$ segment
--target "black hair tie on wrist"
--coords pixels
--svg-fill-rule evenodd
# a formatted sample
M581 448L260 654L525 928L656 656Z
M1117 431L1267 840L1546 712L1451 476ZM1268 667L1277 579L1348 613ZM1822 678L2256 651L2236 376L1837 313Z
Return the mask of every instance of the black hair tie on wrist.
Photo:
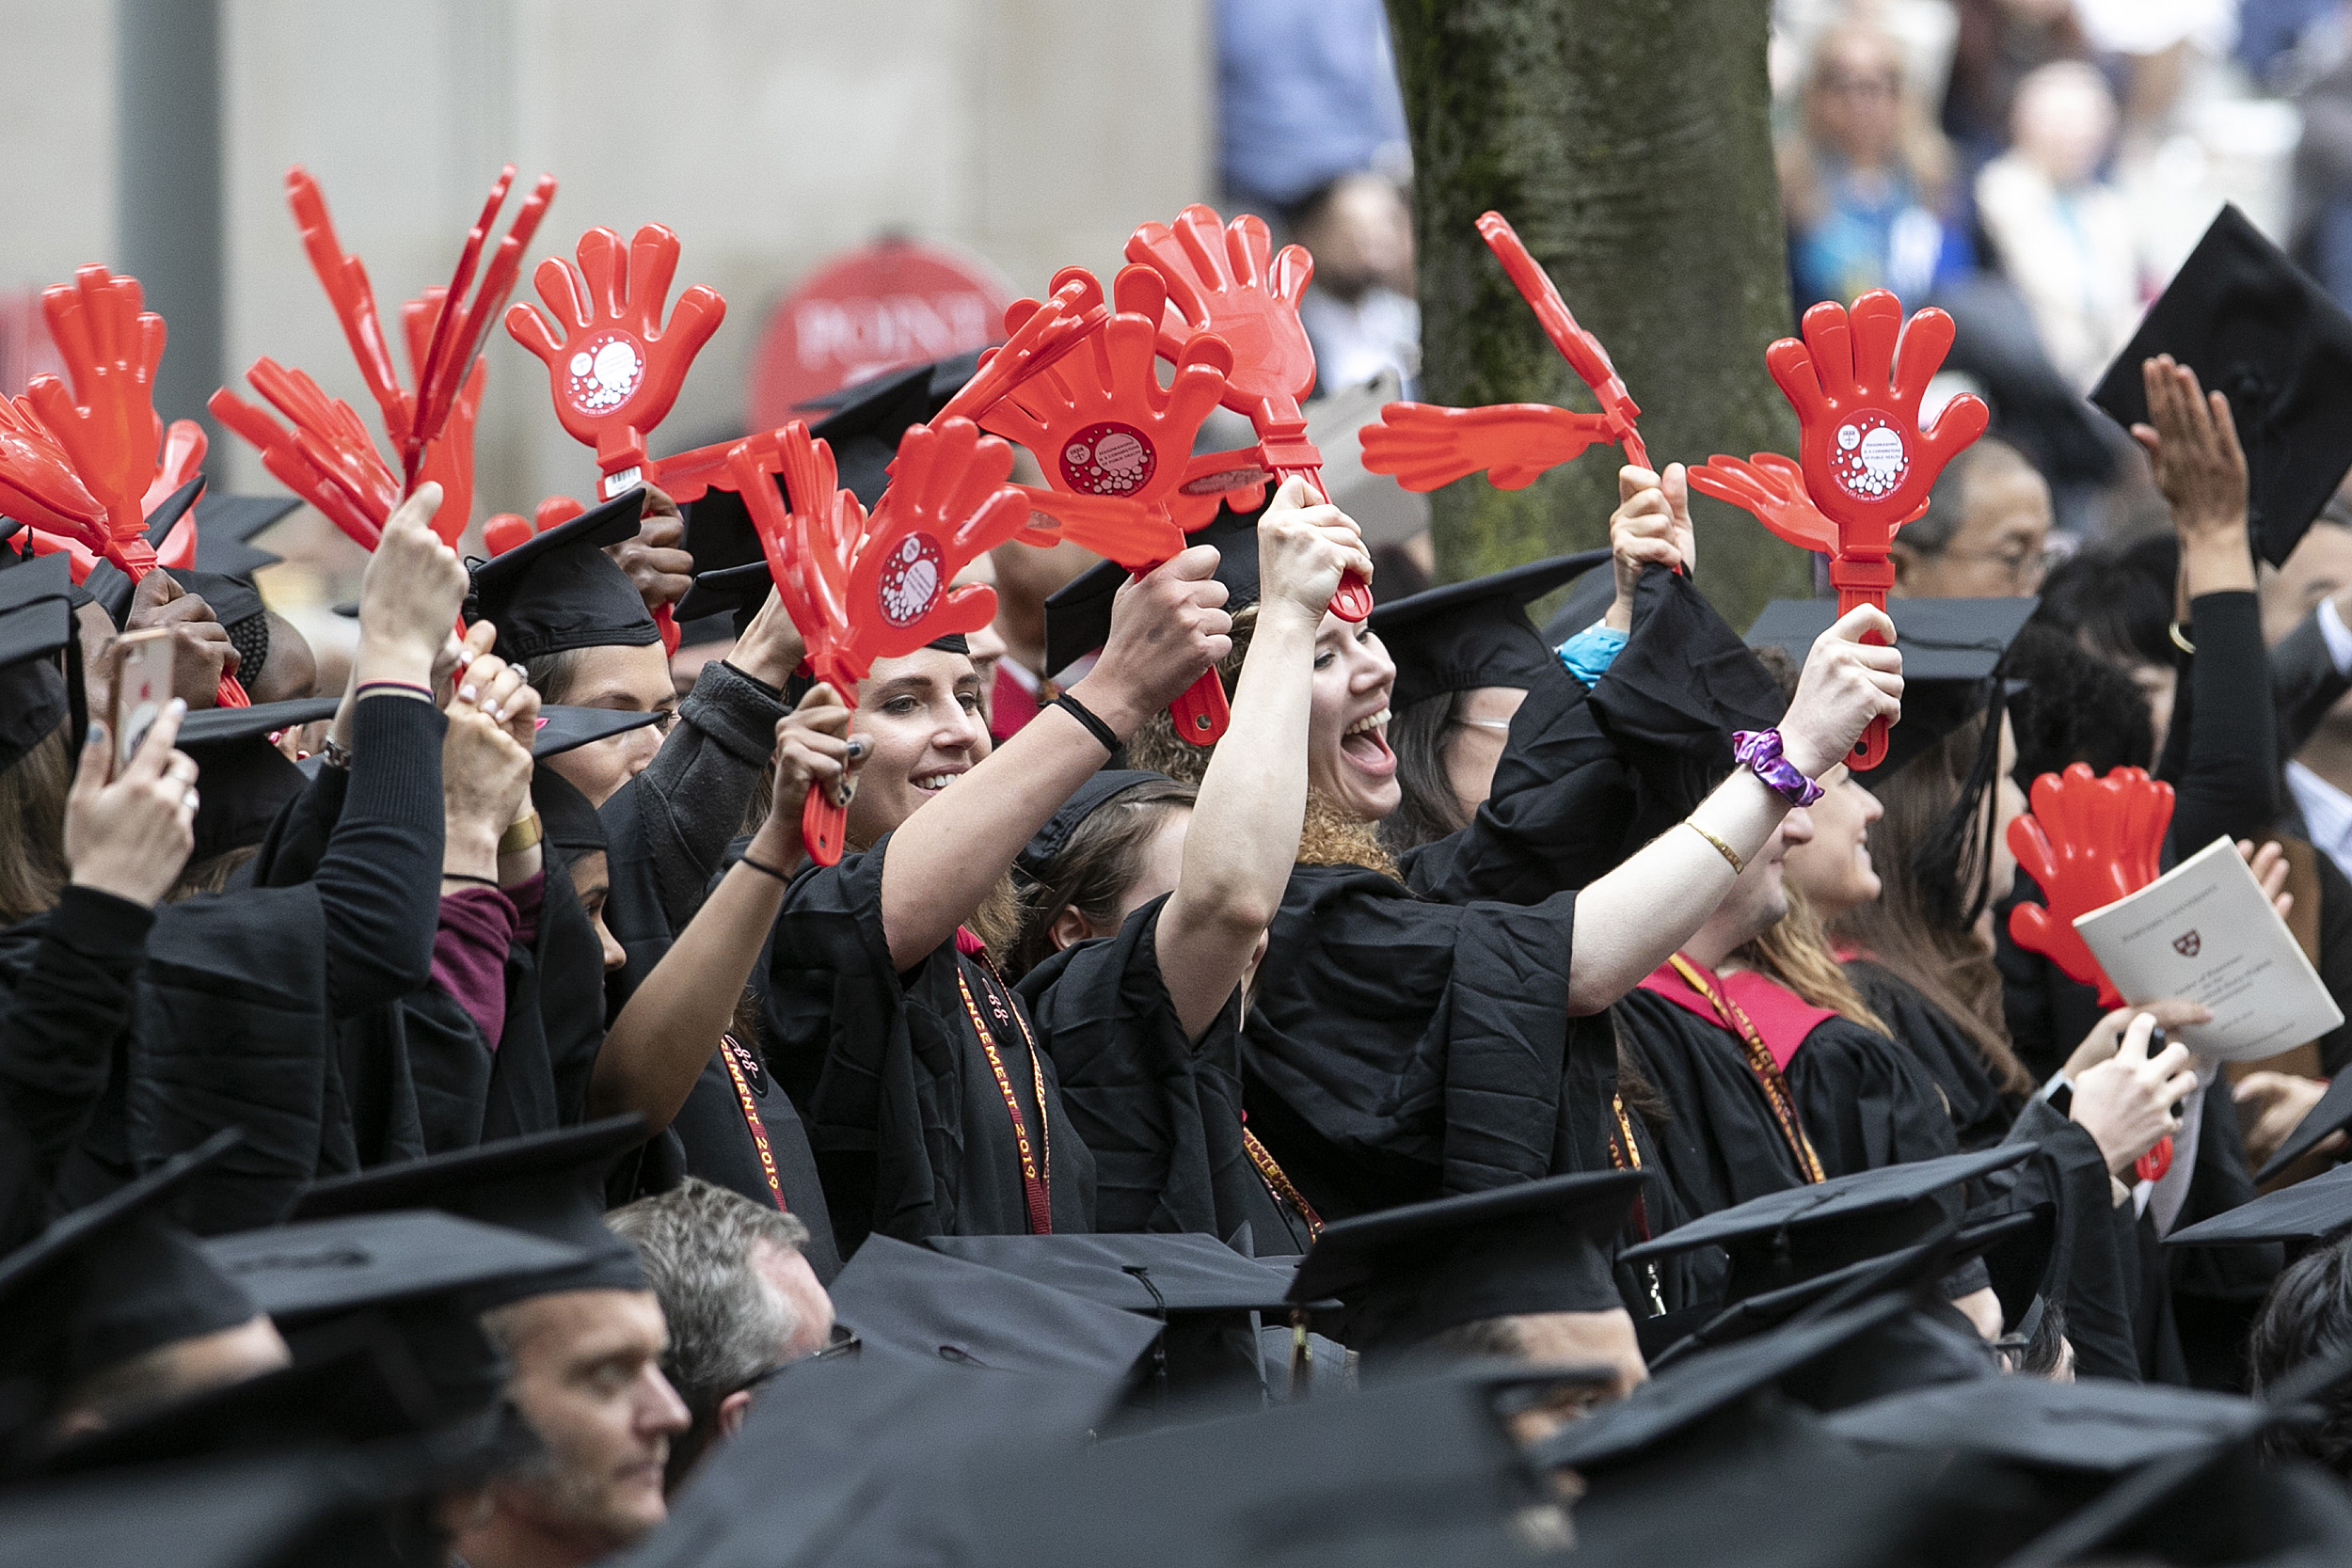
M738 858L739 863L787 885L791 879L787 873L764 863L745 854Z
M1051 705L1061 707L1080 722L1109 753L1116 754L1120 749L1121 743L1106 723L1088 708L1072 692L1064 691L1056 698Z

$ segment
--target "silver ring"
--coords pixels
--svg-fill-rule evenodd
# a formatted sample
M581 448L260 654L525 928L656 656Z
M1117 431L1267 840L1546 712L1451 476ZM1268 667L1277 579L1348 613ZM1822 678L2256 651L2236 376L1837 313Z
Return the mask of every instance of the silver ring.
M198 790L192 786L185 791L183 801L183 807L192 812L198 808L199 801L199 795Z

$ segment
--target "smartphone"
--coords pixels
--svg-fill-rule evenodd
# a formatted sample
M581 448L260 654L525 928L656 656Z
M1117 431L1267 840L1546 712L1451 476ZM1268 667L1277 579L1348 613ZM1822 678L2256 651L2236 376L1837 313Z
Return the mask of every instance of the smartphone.
M135 754L172 693L174 660L172 639L168 629L151 629L119 636L106 650L110 667L109 729L113 741L111 778L119 775Z

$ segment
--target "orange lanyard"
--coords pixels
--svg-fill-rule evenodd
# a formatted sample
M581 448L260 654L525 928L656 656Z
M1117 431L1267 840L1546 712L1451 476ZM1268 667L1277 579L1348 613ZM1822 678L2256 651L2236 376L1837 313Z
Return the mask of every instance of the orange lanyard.
M1720 1025L1737 1034L1743 1042L1748 1063L1807 1182L1824 1181L1825 1173L1800 1122L1795 1102L1785 1080L1759 1031L1738 1004L1718 987L1712 976L1677 952L1669 960L1681 978L1714 1008Z
M789 1212L780 1185L776 1162L747 1075L737 1053L744 1049L728 1034L723 1034L719 1054L731 1079L749 1132L755 1144L765 1180L779 1211Z
M1039 1161L1030 1140L1025 1117L1004 1067L993 1034L984 1021L964 976L961 961L956 964L956 977L962 1003L981 1044L1011 1119L1016 1139L1031 1234L1052 1233L1050 1208L1050 1131L1040 1052L1016 1002L1012 1002L993 963L983 952L978 959L991 985L991 1004L1001 1014L1009 1010L1028 1052L1036 1101L1039 1109L1044 1161Z
M1316 1212L1298 1191L1268 1150L1251 1131L1245 1127L1243 1131L1246 1151L1270 1192L1279 1202L1287 1203L1303 1220L1309 1228L1311 1239L1319 1235L1324 1225Z

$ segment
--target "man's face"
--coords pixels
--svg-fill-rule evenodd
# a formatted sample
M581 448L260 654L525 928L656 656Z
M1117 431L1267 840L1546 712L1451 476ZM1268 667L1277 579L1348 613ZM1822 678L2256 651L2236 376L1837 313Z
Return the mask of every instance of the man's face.
M1897 594L1918 597L1999 597L2037 593L2045 576L2047 541L2054 518L2048 484L2028 466L2003 458L1988 458L1968 475L1961 496L1963 518L1944 548L1929 555L1916 549L1896 535Z
M1598 1311L1570 1311L1521 1314L1511 1319L1524 1360L1534 1364L1605 1369L1613 1375L1613 1382L1564 1386L1549 1402L1515 1414L1511 1419L1512 1434L1523 1443L1535 1442L1605 1403L1623 1399L1649 1377L1629 1313L1621 1308Z
M785 1300L796 1323L792 1336L778 1348L778 1363L783 1364L803 1359L824 1348L832 1333L835 1314L830 1297L802 1253L763 1241L755 1243L749 1259L753 1268Z
M659 1302L650 1291L593 1290L553 1293L516 1305L509 1395L548 1448L545 1465L528 1476L497 1482L495 1506L542 1536L581 1551L581 1562L627 1545L660 1525L666 1516L662 1484L670 1440L689 1426L689 1411L658 1369L667 1334Z

